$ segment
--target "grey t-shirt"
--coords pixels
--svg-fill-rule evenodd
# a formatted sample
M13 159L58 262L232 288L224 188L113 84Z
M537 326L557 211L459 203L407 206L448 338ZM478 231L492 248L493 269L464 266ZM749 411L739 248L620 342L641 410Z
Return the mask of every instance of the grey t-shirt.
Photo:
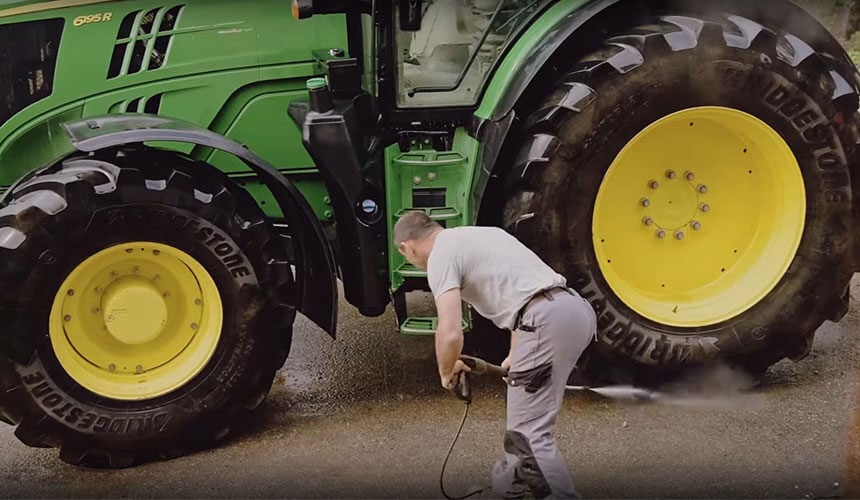
M470 226L447 229L438 234L428 260L428 281L435 299L451 289L460 288L462 300L471 305L482 316L492 321L500 328L512 329L518 312L538 291L566 286L566 279L554 271L535 254L510 234L499 228Z

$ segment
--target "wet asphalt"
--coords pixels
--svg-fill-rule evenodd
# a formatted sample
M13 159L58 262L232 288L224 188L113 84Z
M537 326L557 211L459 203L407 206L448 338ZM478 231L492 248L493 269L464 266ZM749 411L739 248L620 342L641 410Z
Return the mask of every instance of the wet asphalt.
M463 412L463 405L438 386L431 339L399 336L390 313L375 319L363 318L342 302L339 337L335 342L303 318L297 320L292 353L264 406L221 446L178 459L117 471L77 468L58 461L56 450L29 449L17 441L10 426L0 426L0 497L442 497L438 486L440 466ZM643 404L627 405L576 394L567 396L556 435L583 497L741 498L821 498L842 494L844 436L857 386L860 314L860 279L852 285L853 306L840 324L827 323L819 330L812 354L800 362L783 361L771 369L761 386L751 394L732 396L733 375L717 374L713 381L727 397L678 405ZM462 493L472 485L487 485L489 469L501 453L504 424L504 385L493 380L479 381L469 420L449 465L446 485L452 493ZM426 305L427 298L415 297L413 303Z

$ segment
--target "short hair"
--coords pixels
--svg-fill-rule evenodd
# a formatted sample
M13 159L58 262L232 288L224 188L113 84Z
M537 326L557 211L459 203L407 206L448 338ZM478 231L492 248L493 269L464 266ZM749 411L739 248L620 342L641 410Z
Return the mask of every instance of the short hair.
M396 223L393 230L393 238L395 247L406 241L417 240L421 240L425 238L432 232L437 229L443 228L422 211L413 210L408 212L399 219Z

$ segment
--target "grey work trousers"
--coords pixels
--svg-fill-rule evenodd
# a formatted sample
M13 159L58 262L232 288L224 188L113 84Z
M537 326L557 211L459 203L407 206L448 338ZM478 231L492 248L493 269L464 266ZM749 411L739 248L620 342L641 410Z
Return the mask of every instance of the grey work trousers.
M572 290L556 288L536 297L527 307L516 331L517 341L512 352L507 394L507 424L504 442L505 457L497 462L492 469L493 493L505 498L519 498L524 496L527 487L536 498L577 498L577 494L565 462L556 445L554 428L564 395L566 382L580 356L596 335L596 317L591 305Z

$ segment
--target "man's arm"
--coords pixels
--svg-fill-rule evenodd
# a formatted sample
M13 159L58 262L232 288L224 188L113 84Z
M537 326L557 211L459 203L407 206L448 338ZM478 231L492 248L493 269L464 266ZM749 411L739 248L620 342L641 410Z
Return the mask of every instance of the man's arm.
M435 347L439 372L443 387L451 389L456 374L462 371L470 371L468 367L458 359L461 353L463 345L462 318L462 310L460 288L454 288L440 295L436 300L438 321L435 336Z

